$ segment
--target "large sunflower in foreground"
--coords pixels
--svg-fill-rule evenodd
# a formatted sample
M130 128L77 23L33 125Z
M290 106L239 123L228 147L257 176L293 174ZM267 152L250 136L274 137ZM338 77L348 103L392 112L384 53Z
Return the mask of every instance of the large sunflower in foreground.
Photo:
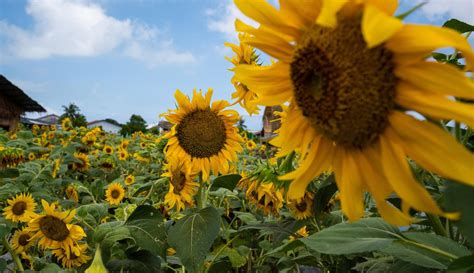
M178 105L178 109L170 111L162 115L174 125L169 133L164 137L168 138L166 153L167 158L172 157L176 157L180 160L185 161L195 170L202 171L203 180L206 182L211 172L216 175L220 173L224 174L228 172L230 167L228 163L237 161L237 152L243 151L240 143L242 139L238 133L238 129L234 125L239 119L238 111L225 109L230 104L224 100L214 101L211 106L212 89L209 89L207 93L203 96L201 91L194 90L192 101L177 89L175 96Z
M33 234L30 240L34 240L38 239L38 244L44 248L63 248L68 258L73 253L76 255L80 255L80 249L77 241L85 237L86 235L82 227L70 223L74 217L76 212L75 210L63 211L58 211L55 204L49 204L44 200L42 200L43 212L32 219L28 224L28 226L25 230Z
M8 206L4 209L3 216L8 219L14 222L28 222L35 214L36 203L32 197L29 193L27 194L22 193L17 195L13 198L7 200Z
M259 113L258 107L255 103L257 96L255 92L251 91L248 87L241 83L236 81L234 77L231 81L234 86L236 90L232 95L232 99L236 99L236 102L240 104L250 115ZM258 56L256 54L254 48L242 42L238 45L230 43L225 43L226 46L230 47L235 54L232 58L225 57L235 66L240 64L257 65ZM239 40L242 41L248 36L244 34L239 34Z
M196 174L192 170L190 166L184 161L179 160L178 158L170 157L166 167L167 171L161 175L170 179L169 190L165 197L164 203L170 208L176 207L176 210L179 211L183 210L187 206L191 206L195 203L193 199L196 194L199 187L199 184L194 181Z
M282 121L282 126L274 143L281 148L280 156L297 149L302 152L302 160L298 169L281 178L292 180L287 197L294 200L302 197L309 182L325 170L334 170L341 197L342 210L352 221L364 216L363 192L371 192L381 215L389 222L400 225L409 224L412 219L385 201L394 191L408 207L438 215L453 216L442 212L425 188L413 178L406 160L406 155L425 168L447 178L474 185L474 174L472 167L474 156L436 125L406 115L405 110L413 110L433 119L454 119L474 128L474 106L452 100L450 96L474 99L474 84L464 72L451 65L432 62L426 59L434 49L453 46L466 58L466 69L472 69L474 54L466 39L453 30L431 26L404 24L392 15L397 7L397 1L345 0L336 1L330 0L282 1L279 10L264 1L235 0L236 5L244 14L261 24L258 29L236 20L236 29L251 36L244 41L279 60L268 67L241 65L235 68L236 79L258 93L258 103L265 105L277 105L290 102Z

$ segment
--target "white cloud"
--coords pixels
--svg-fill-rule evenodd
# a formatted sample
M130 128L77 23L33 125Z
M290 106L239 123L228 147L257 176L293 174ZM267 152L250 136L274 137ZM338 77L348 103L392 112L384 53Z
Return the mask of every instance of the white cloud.
M151 27L128 19L120 20L106 14L105 10L98 5L84 0L69 1L65 0L30 0L26 8L26 13L31 16L34 23L32 29L25 29L0 20L0 35L6 39L6 48L2 49L11 57L15 57L27 59L41 59L59 56L95 56L119 49L125 49L125 55L139 60L154 60L154 67L162 62L167 63L172 63L194 62L192 54L188 52L181 53L171 47L172 43L166 42L167 47L157 46L158 40L163 39L167 41L156 27ZM176 62L170 58L166 59L157 57L171 52L170 57L176 58ZM134 48L136 54L129 54L129 48Z
M255 26L259 25L253 21L245 16L235 5L232 1L225 1L213 9L207 9L205 12L206 16L208 16L208 23L207 25L210 30L223 33L229 38L236 39L237 36L234 25L237 18L248 24Z
M430 20L437 20L443 16L447 16L450 18L455 18L466 22L470 24L474 24L474 0L431 0L420 9ZM421 0L417 2L425 2Z

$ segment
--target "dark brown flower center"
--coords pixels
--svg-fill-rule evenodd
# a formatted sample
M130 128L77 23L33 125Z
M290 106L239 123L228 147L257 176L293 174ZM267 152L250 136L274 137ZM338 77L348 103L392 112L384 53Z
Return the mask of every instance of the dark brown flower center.
M19 201L15 203L12 208L12 212L16 215L23 215L26 209L27 209L27 205L26 202L22 201Z
M179 194L184 188L186 183L186 176L183 172L179 171L177 172L173 172L173 176L172 177L171 182L174 188L173 191L175 194Z
M41 218L39 222L40 228L43 234L48 238L57 241L62 241L66 239L70 233L65 222L58 218L53 216L48 215Z
M18 239L18 241L19 245L24 246L25 246L29 243L30 235L26 233L25 234L21 234Z
M397 79L393 72L394 68L393 54L381 45L368 49L361 32L361 18L344 18L340 17L336 28L330 28L314 25L305 32L298 44L291 65L291 77L294 87L294 92L297 104L316 131L346 148L362 148L372 143L385 129L388 123L388 114L394 107L395 88L397 83Z
M208 110L198 110L185 116L177 127L177 136L181 147L189 154L193 157L203 158L210 157L219 153L224 146L226 139L226 128L222 119L215 113Z
M296 206L297 210L301 212L305 212L307 208L307 203L304 201L297 203Z
M120 196L120 192L119 190L115 190L115 189L111 191L111 194L112 198L116 199Z

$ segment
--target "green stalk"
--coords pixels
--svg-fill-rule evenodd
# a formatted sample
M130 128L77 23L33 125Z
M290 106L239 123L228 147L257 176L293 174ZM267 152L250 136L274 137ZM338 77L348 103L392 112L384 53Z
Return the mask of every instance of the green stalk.
M3 237L2 240L3 245L5 246L12 257L18 271L23 272L24 272L24 268L23 267L20 259L16 252L13 249L6 238L7 237Z
M430 222L432 226L435 233L441 236L446 237L447 237L447 233L440 220L439 216L434 215L430 214L427 214L428 219Z

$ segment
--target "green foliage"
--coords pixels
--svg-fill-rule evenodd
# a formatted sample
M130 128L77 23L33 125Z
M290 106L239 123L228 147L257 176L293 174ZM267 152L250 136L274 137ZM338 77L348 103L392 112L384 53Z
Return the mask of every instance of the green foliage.
M474 31L474 26L456 19L450 19L443 24L443 27L445 27L453 29L461 33L471 32Z
M76 127L87 126L87 121L85 116L80 112L80 108L73 103L71 103L67 106L62 105L64 113L61 115L59 120L61 121L66 118L70 118L73 127Z
M147 123L146 122L140 115L137 115L133 114L130 118L130 120L124 125L123 125L121 131L120 129L120 134L124 135L122 136L127 136L132 134L135 132L146 132Z

